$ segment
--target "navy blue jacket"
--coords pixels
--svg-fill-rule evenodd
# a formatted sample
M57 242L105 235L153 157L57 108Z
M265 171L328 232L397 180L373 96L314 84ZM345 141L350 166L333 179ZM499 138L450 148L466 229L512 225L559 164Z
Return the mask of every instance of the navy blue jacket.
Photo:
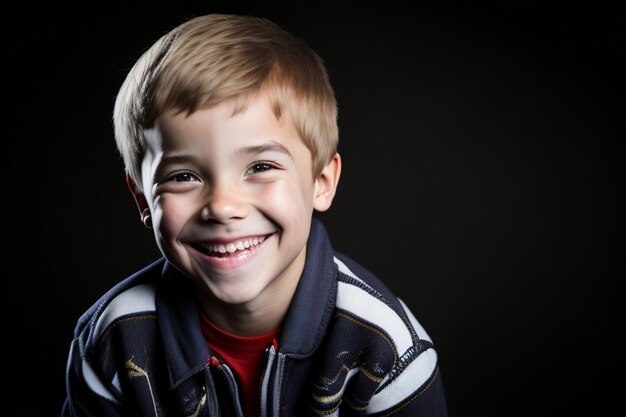
M446 402L439 372L437 356L430 338L406 306L368 271L348 258L335 252L321 223L314 219L307 249L306 264L280 334L277 348L269 347L262 385L261 416L272 416L447 416ZM62 411L62 416L242 416L237 380L230 368L209 350L200 329L192 283L165 259L160 259L116 285L91 307L79 320L71 346L67 369L67 398Z

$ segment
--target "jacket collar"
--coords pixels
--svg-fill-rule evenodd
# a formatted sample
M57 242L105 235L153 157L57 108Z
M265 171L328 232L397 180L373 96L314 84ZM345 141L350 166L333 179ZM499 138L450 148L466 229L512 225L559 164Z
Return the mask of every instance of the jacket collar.
M279 339L279 351L287 355L302 358L312 355L319 346L324 336L335 305L337 285L336 277L337 269L333 259L334 253L324 226L319 220L313 217L307 248L307 255L304 269L286 317ZM169 366L171 387L175 388L179 383L203 369L210 353L200 329L198 315L193 286L190 280L169 262L165 262L156 296L156 303L159 324L166 356Z
M203 370L210 353L200 329L199 319L193 286L190 280L171 264L166 262L163 269L162 278L156 294L156 307L161 335L168 364L171 388L175 388L179 383L196 373Z
M279 338L279 350L283 353L293 356L309 356L318 348L325 334L330 319L335 307L337 284L336 276L338 268L334 262L334 253L325 228L319 220L313 218L310 235L307 244L307 254L304 269L293 298L284 323L283 330Z

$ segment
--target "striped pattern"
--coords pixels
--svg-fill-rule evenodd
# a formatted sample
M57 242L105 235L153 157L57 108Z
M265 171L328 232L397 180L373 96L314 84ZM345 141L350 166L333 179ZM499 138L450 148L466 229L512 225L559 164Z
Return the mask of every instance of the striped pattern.
M371 343L380 343L380 352L392 346L393 351L387 359L392 363L391 368L385 359L370 357L360 358L363 362L354 362L337 361L335 366L343 368L338 373L339 378L325 378L326 383L317 384L318 392L313 394L315 404L314 408L320 413L336 412L342 400L347 402L351 408L366 409L368 414L376 413L391 409L414 396L437 370L437 355L432 346L432 340L401 299L399 304L385 299L382 295L356 275L340 259L334 259L340 273L338 284L336 306L338 310L338 320L349 320L360 329L365 329L370 332ZM374 393L368 396L361 394L344 394L349 381L358 378L349 385L359 392L359 384L364 394L375 381Z
M112 325L122 318L139 313L152 313L156 311L155 300L155 289L153 284L142 284L130 288L113 298L100 314L96 315L97 319L93 325L85 327L81 335L73 341L73 345L79 343L81 339L88 338L84 349L79 349L76 345L72 347L71 352L81 352L81 358L70 358L69 364L80 359L80 374L88 387L94 394L115 404L120 404L119 398L121 390L118 372L114 377L110 384L105 383L94 369L85 352L96 347L100 339ZM118 392L113 392L106 387L112 385Z
M92 339L97 342L103 333L113 322L126 315L156 311L155 298L155 289L153 284L142 284L130 288L115 297L100 314L91 334Z

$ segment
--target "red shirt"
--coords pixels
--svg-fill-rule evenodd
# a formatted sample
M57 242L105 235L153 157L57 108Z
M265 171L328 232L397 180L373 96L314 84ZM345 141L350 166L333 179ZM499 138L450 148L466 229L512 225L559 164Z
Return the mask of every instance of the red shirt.
M260 389L265 366L266 350L276 338L280 329L258 336L239 336L225 331L217 327L207 319L204 313L200 312L200 318L201 330L210 349L218 354L232 370L238 379L241 390L242 404L244 416L249 417L258 416L260 412Z

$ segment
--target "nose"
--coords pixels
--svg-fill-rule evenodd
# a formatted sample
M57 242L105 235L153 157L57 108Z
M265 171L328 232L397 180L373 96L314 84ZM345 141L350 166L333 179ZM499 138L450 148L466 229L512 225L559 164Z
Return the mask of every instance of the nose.
M211 186L205 199L205 203L201 210L200 217L205 221L213 221L219 223L228 223L233 220L245 218L250 210L245 197L245 190L239 186L225 182L214 182Z

